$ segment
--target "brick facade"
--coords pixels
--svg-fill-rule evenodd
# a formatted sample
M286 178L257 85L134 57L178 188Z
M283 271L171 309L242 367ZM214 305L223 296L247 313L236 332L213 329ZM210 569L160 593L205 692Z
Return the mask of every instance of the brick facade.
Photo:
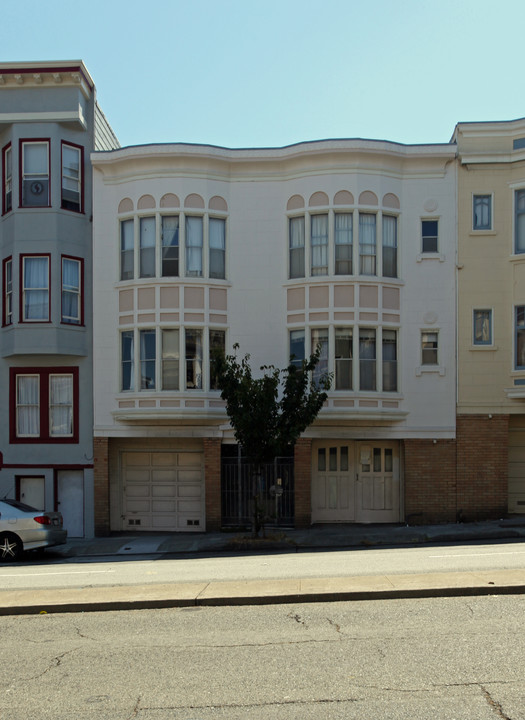
M456 520L456 440L437 440L411 439L404 441L404 480L405 520L410 524L452 522Z
M221 527L221 440L218 438L204 438L205 485L205 499L206 527L207 531L218 531Z
M95 536L108 536L110 532L109 493L109 445L108 438L104 437L94 437L94 512Z

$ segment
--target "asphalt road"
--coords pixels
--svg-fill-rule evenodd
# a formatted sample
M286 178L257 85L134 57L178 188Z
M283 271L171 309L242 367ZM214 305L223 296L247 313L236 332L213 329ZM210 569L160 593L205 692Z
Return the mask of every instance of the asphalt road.
M13 565L0 565L0 595L2 590L41 589L199 582L302 578L345 577L374 575L514 569L525 569L525 544L521 541L509 543L451 545L388 549L364 549L263 555L258 553L246 555L233 554L209 557L195 556L172 558L162 556L128 557L110 556L102 562L98 557L96 562L79 558L49 562L45 556L38 560L29 560Z
M525 596L491 596L485 597L243 607L202 608L8 617L0 617L2 656L0 667L0 719L5 720L72 720L320 720L386 719L391 720L525 720Z

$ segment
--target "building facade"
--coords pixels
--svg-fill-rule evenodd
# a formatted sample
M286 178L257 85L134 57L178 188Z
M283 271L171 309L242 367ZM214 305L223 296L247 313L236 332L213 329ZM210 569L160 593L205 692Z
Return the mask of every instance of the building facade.
M119 144L96 103L94 84L82 61L66 63L0 63L0 142L2 177L2 199L0 223L0 250L2 265L2 320L0 330L0 384L3 389L3 411L0 415L0 496L16 497L30 505L47 510L61 509L70 537L92 536L94 532L93 490L92 308L92 182L90 154L95 149L117 148Z
M234 441L209 361L215 347L250 354L253 368L269 364L287 366L291 354L298 360L322 345L321 368L334 372L334 384L324 409L295 447L293 523L298 526L318 522L395 522L420 519L450 520L456 518L455 485L456 332L455 313L456 162L454 144L406 146L380 141L345 140L312 142L279 149L232 150L179 144L132 147L92 154L94 178L94 261L95 525L98 532L126 530L212 530L224 525L224 477L221 497L221 458L235 455Z
M525 512L525 146L525 119L506 122L458 123L453 138L458 150L458 412L457 423L459 504L466 519L490 515L521 514Z

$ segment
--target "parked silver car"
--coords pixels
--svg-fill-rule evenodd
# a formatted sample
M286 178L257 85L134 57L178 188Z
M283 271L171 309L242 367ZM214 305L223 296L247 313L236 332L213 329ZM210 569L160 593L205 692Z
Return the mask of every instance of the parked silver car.
M67 538L67 532L63 527L63 519L61 513L40 511L16 500L3 498L0 502L0 562L16 561L24 551L64 544Z

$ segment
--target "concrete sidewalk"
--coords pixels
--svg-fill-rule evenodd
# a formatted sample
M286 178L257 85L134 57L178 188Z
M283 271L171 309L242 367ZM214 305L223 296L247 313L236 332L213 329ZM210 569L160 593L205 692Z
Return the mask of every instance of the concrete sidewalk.
M258 581L181 583L43 590L0 591L0 615L6 615L198 606L237 605L402 598L461 596L525 593L525 569L478 572L457 572L336 578L322 578ZM46 550L46 557L73 560L77 557L84 562L110 556L172 556L199 553L206 555L254 552L304 552L331 549L415 546L427 543L439 544L475 541L525 540L525 518L509 518L488 522L410 527L399 525L335 525L317 526L302 530L268 531L268 539L254 542L237 533L194 533L113 535L105 538L85 539L70 539L66 545Z

